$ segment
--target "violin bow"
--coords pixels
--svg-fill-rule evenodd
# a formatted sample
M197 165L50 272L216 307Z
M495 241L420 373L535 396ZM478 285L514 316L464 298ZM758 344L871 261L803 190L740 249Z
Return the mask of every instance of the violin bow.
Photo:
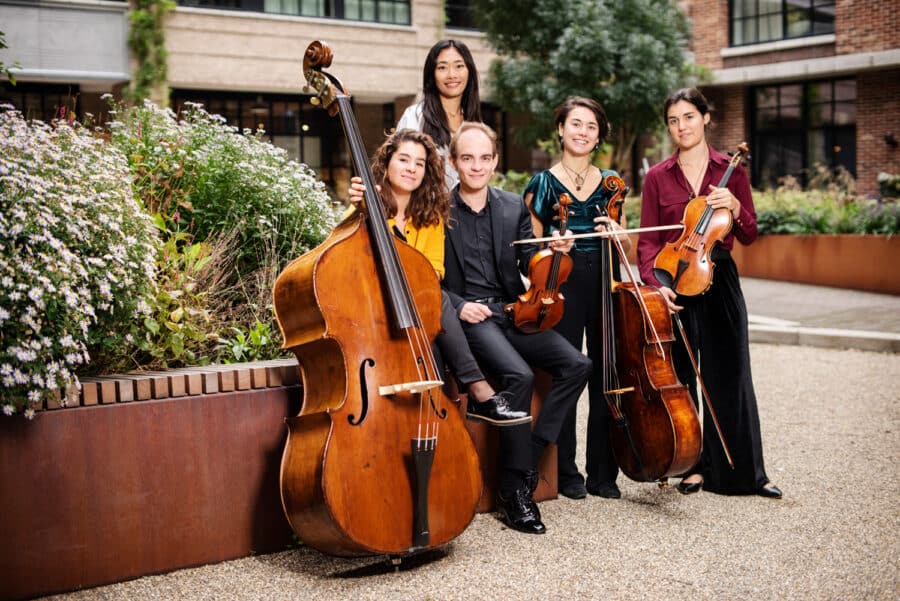
M523 244L528 244L553 241L563 241L587 238L604 237L616 238L617 236L644 232L683 229L683 225L676 225L656 226L639 228L623 229L612 231L598 231L578 234L554 236L517 240L510 243L511 246Z
M693 369L699 381L706 407L714 424L725 455L730 467L734 470L734 464L714 409L704 381L701 375L697 361L688 341L684 327L677 312L671 314L681 334L682 341L689 356ZM637 282L627 259L618 234L637 230L646 231L659 228L635 228L635 230L618 230L611 236L614 241L617 252L629 278L633 282ZM649 316L649 312L641 297L641 309ZM654 329L653 334L656 338L660 351L662 346L658 336ZM608 234L613 232L602 232ZM648 320L652 325L652 321Z

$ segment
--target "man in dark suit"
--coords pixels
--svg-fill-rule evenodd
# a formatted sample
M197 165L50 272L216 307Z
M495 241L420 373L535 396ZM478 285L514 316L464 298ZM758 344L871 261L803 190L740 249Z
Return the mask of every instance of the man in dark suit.
M531 432L528 423L499 430L500 446L498 495L500 515L510 527L523 532L539 534L547 531L532 497L538 481L537 464L546 446L555 442L565 417L582 392L592 368L591 361L552 329L526 335L517 329L503 307L526 291L520 274L526 273L530 258L539 250L536 244L510 245L515 240L534 238L530 214L521 197L489 186L498 159L495 133L485 124L465 122L450 141L450 160L459 173L459 185L452 191L450 216L445 238L445 276L442 282L460 319L472 352L482 368L497 378L513 410L529 411L533 380L532 365L552 375L553 383ZM572 240L551 242L551 248L566 252L572 247ZM479 404L469 404L469 412L477 415Z

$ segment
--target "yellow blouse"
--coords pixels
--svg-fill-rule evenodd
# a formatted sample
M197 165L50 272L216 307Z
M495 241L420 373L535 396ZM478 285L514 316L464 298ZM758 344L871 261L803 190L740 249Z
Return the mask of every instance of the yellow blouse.
M429 260L441 279L443 279L445 273L444 260L444 231L443 222L433 225L417 228L408 220L405 227L404 235L408 244L423 254ZM392 231L395 226L395 218L388 218L388 224ZM345 219L354 211L356 207L352 207L344 214Z

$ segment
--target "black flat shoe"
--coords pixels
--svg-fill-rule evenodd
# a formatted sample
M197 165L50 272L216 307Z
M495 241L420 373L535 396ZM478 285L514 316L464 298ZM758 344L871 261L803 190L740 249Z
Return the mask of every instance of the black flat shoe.
M685 482L683 479L676 487L679 492L683 494L692 494L700 491L702 487L703 481L701 480L696 482L690 483Z
M509 405L503 393L499 393L480 403L470 396L467 403L467 418L473 420L482 420L497 426L512 426L531 422L532 418L527 412L513 410Z
M577 500L586 498L588 492L585 486L582 482L577 481L559 486L559 493L568 498Z
M782 498L782 492L775 484L769 483L766 485L761 487L757 490L757 494L764 497L778 499Z
M586 489L591 495L609 499L617 499L621 498L621 491L614 482L604 482L595 486L589 483Z
M539 514L535 511L536 507L525 485L511 493L506 498L502 493L498 494L498 510L501 520L509 527L520 532L531 534L543 534L547 531L540 519Z

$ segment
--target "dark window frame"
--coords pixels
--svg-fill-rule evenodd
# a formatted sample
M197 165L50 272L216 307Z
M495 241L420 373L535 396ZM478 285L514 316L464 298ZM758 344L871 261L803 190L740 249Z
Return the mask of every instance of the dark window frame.
M767 0L729 0L729 47L741 47L771 42L815 36L834 33L834 12L836 0L780 0L780 7L777 11L773 10L760 14L761 4ZM760 39L760 25L763 20L780 14L781 36L764 39ZM753 34L746 39L736 43L738 28L745 23L753 23ZM791 34L792 19L807 23L808 27L803 33ZM752 14L736 16L736 3L743 5L753 5ZM798 6L802 2L805 6Z
M70 111L74 111L75 119L80 121L83 117L80 96L80 85L76 83L67 84L18 81L15 86L5 80L0 82L0 103L9 103L16 107L27 120L36 119L49 123L55 119L69 116ZM25 96L31 96L31 101L37 97L39 108L25 106L29 103ZM61 114L61 101L65 101L66 114ZM70 102L74 99L74 105Z
M298 7L297 12L265 11L265 0L176 0L179 6L198 8L207 8L219 10L235 11L330 19L351 21L363 23L373 23L406 26L411 25L412 7L412 0L357 0L358 11L352 16L348 16L349 10L348 4L353 4L348 0L322 0L321 5L321 10L305 11L303 0L296 0ZM370 3L374 12L373 18L369 19L363 18L362 3ZM406 21L397 21L397 15L405 13ZM398 12L398 7L406 8Z
M478 30L474 9L471 0L445 0L445 15L447 27L456 29L473 30Z
M857 155L856 138L857 122L855 108L858 98L855 77L786 82L750 87L748 100L751 141L751 154L755 154L758 159L751 162L751 182L754 187L763 188L776 186L780 178L789 175L795 177L804 187L808 184L809 174L817 162L834 170L841 165L855 177ZM854 105L852 122L838 122L839 108L850 103ZM776 94L774 103L765 106L760 103L760 94L773 90ZM783 101L784 94L798 86L800 90L799 98L792 102ZM847 82L853 82L853 98L840 95ZM810 139L815 134L820 135L823 146L811 149ZM829 122L817 122L817 113L825 107ZM817 99L816 94L823 86L829 86L826 100ZM765 172L773 165L781 166L784 170L773 173ZM791 164L799 161L800 167L795 171L791 171ZM819 155L824 155L825 161L812 160ZM770 120L768 126L762 126L760 122Z

